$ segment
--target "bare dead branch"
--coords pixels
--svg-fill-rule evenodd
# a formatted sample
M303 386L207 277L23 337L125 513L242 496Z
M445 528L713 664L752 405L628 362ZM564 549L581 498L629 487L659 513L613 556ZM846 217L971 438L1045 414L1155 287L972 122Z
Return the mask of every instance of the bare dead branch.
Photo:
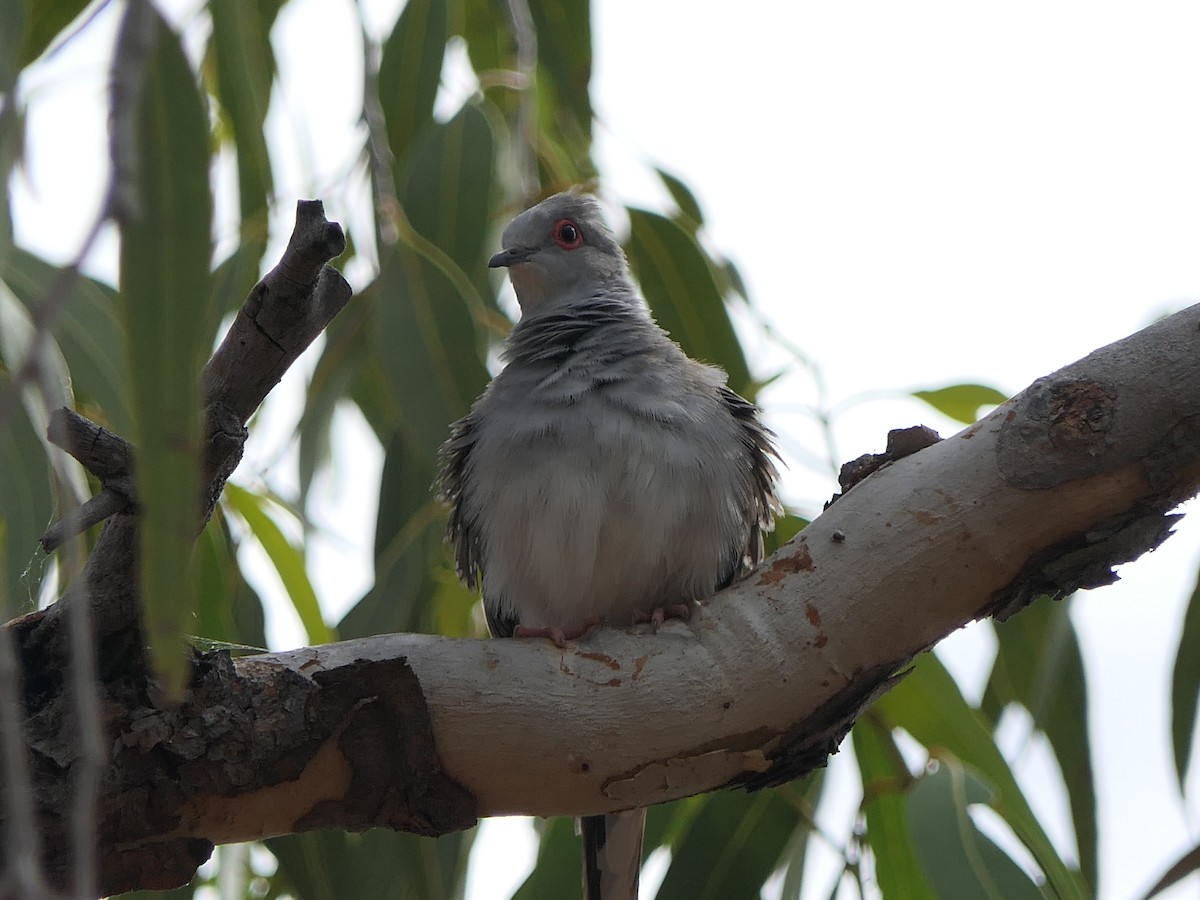
M107 711L155 708L160 702L145 665L137 589L138 519L132 483L133 453L127 441L72 413L62 411L52 419L51 440L65 448L101 479L105 489L94 499L68 514L47 533L52 543L79 534L89 525L111 515L84 569L81 553L73 570L84 570L55 605L12 621L4 631L16 641L23 677L20 686L26 726L23 741L30 763L40 850L51 887L62 888L75 881L74 893L88 896L97 882L105 893L112 861L107 855L99 860L100 878L94 877L94 847L107 848L110 810L101 810L97 832L94 784L100 775L106 748L125 730L123 713L100 724L94 696L98 684ZM245 422L288 368L350 298L350 287L326 262L345 248L340 226L326 220L319 200L298 203L296 228L279 265L256 286L202 375L208 406L204 468L208 488L197 517L198 529L211 513L226 480L239 460L246 436ZM147 850L148 858L167 860L173 852L194 864L206 841L189 839L173 849L165 846ZM6 801L11 782L0 783L0 815L7 824L12 806ZM0 746L8 743L13 733L9 721L0 715ZM0 847L0 873L12 847ZM44 792L52 784L56 799Z

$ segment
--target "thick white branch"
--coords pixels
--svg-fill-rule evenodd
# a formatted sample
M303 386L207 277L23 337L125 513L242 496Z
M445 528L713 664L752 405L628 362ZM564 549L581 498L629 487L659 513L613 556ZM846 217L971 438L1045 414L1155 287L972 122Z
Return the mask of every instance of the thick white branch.
M410 635L385 636L239 661L238 666L286 667L306 677L363 660L407 659L428 703L438 753L447 771L477 799L479 814L583 814L669 800L744 780L770 781L796 775L797 753L817 730L837 728L895 668L967 622L1000 609L1009 614L1040 592L1062 592L1103 581L1110 565L1133 558L1165 537L1171 520L1162 514L1198 488L1200 469L1200 310L1197 305L1040 381L975 425L926 449L885 466L849 492L751 576L711 599L686 624L672 623L660 631L599 629L562 651L543 640L456 640ZM336 793L336 754L328 754L310 781ZM221 841L223 828L198 820L195 832Z

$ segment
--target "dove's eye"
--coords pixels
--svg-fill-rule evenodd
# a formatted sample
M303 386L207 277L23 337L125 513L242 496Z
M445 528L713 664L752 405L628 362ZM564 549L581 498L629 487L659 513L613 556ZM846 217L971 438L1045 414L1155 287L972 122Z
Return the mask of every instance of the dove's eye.
M554 241L561 247L566 250L576 249L583 244L583 238L581 230L571 220L563 219L555 223L552 233Z

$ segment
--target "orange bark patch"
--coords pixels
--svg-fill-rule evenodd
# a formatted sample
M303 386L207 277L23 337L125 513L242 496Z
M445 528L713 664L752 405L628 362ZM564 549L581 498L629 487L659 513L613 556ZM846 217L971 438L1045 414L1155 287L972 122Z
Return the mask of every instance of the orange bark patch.
M620 670L620 664L610 656L606 654L595 652L582 652L578 655L583 658L599 662L614 670Z
M806 545L801 543L797 552L791 556L778 559L771 566L769 570L762 575L758 584L763 585L776 584L788 575L801 571L813 571L815 566Z

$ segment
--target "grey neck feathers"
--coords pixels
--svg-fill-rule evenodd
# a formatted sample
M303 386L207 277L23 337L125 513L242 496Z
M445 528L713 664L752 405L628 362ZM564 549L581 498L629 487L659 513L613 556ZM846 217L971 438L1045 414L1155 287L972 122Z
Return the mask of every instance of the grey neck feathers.
M606 290L581 300L521 319L508 336L502 359L511 364L562 364L578 353L597 354L612 358L631 355L648 350L667 340L631 287L623 286L621 291Z

